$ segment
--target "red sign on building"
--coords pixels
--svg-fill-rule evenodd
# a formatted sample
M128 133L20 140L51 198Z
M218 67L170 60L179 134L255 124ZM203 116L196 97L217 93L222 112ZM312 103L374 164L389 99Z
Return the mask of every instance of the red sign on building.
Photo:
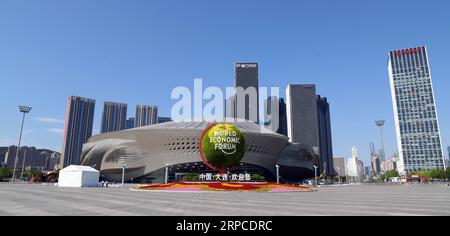
M410 54L419 53L421 50L421 48L412 48L414 49L399 50L394 52L394 53L396 56L400 56Z

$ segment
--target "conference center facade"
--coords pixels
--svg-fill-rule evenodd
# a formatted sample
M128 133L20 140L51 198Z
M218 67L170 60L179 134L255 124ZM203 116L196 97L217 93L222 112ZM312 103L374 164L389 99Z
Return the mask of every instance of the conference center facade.
M125 165L125 181L139 183L152 183L163 182L167 176L169 181L176 181L181 180L183 176L194 173L201 174L210 173L214 175L215 171L206 166L200 152L200 141L202 134L212 123L204 121L202 122L171 122L108 133L100 134L92 137L84 144L81 156L82 165L92 166L100 171L102 178L111 181L120 181L122 177L122 170ZM292 182L300 181L314 176L313 166L318 157L313 148L306 145L290 143L287 137L261 127L253 122L243 121L245 122L229 122L240 129L245 138L245 153L241 161L231 172L235 173L258 174L270 181L276 180L278 166L278 174L283 181Z

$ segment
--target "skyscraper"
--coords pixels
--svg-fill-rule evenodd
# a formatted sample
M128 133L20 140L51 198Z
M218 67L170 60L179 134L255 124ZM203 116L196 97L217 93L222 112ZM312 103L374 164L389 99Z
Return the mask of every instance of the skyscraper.
M377 156L375 145L373 142L369 142L370 150L370 155L373 156Z
M374 175L378 175L381 171L381 160L379 155L376 150L375 146L376 145L372 142L369 143L370 148L371 164L371 168Z
M156 124L158 123L158 107L156 106L142 105L137 105L136 107L135 124L135 128L145 126Z
M17 146L13 146L15 145L8 147L6 152L5 154L4 161L6 166L12 168L14 168L15 157L17 150ZM17 155L18 160L17 163L20 163L20 158L22 155L19 151L18 157Z
M358 160L357 162L358 178L359 182L365 181L364 180L364 164L362 160Z
M169 117L158 117L158 124L163 123L171 122L173 120Z
M368 180L372 180L373 176L373 172L371 168L372 167L367 166L365 167L364 168L364 178Z
M135 127L135 118L133 117L131 117L127 119L126 125L126 129L131 129Z
M421 170L427 170L445 167L443 152L435 101L428 55L426 46L408 49L398 50L389 52L389 56L388 69L390 81L398 148L400 160L398 167L400 173Z
M333 163L332 140L331 131L330 108L327 98L316 95L316 86L313 84L289 84L286 90L287 124L288 136L291 142L305 144L317 149L319 153L320 161L319 163L321 172L330 175L334 175Z
M373 171L374 174L378 174L381 173L381 161L379 157L377 156L379 155L376 155L371 157L371 167Z
M345 158L343 157L334 157L333 163L335 172L336 175L341 176L346 176L346 167Z
M351 150L352 154L352 158L357 159L359 158L359 153L360 155L359 149L355 147L352 147L352 152Z
M245 119L257 123L259 122L259 96L258 87L259 89L258 80L258 63L235 63L235 81L236 95L234 117L235 118Z
M289 84L286 90L286 106L288 121L287 123L289 142L306 144L315 147L319 147L319 127L317 107L316 85L312 84Z
M2 167L4 163L6 156L7 150L8 152L8 147L0 147L0 167Z
M287 88L286 93L287 121L288 135L290 142L306 144L315 147L319 147L319 136L317 102L316 87L314 84L290 84Z
M236 95L233 95L226 99L225 98L224 110L225 118L237 118L236 111Z
M41 155L44 155L45 159L45 165L44 169L49 170L54 170L58 168L60 162L61 154L60 154L56 152L50 153L50 156L49 154L45 152L41 152Z
M288 136L287 125L287 109L285 101L283 98L280 98L279 101L279 128L277 133L281 134L285 136Z
M95 105L95 100L91 99L74 96L70 96L68 100L66 115L65 130L64 129L63 145L61 163L62 168L72 164L79 165L81 162L80 158L83 144L92 136L93 125Z
M333 162L332 138L331 129L330 107L326 97L322 97L318 95L317 98L318 123L319 135L319 149L321 160L321 167L324 173L328 175L334 175Z
M266 114L270 116L270 120L269 121L269 117L265 117L265 126L270 128L270 130L271 130L282 135L287 136L287 121L286 108L286 104L283 98L279 98L275 96L269 96L267 100L265 101L264 108L266 112ZM277 104L278 106L275 105Z
M127 104L118 103L110 102L105 102L102 117L101 129L101 133L111 132L118 131L126 129L127 125Z
M355 148L357 147L352 147L352 157L347 160L346 167L346 173L349 178L354 180L355 181L359 181L359 175L360 177L359 170L359 165L360 167L359 158L359 149Z

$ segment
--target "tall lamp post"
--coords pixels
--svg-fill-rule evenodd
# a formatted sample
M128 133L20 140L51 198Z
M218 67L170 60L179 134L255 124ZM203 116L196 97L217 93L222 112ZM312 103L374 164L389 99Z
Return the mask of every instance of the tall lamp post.
M382 148L382 156L383 154L382 160L384 164L383 163L384 168L385 182L387 182L387 174L386 161L386 157L384 145L383 131L384 123L385 125L385 120L378 120L374 123L378 126L376 127L380 127L381 142Z
M280 182L279 167L281 166L277 165L275 166L276 168L277 181L278 185Z
M170 164L166 163L165 170L165 182L167 185L168 181L168 176L169 172L168 174L169 169L168 171L169 167L169 165Z
M315 185L318 186L317 176L317 172L318 166L314 165L314 169L315 179Z
M338 167L336 167L338 171L337 176L338 174L338 183L340 184L341 183L340 172L340 168Z
M19 106L19 109L23 114L21 126L19 140L15 157L14 166L13 172L12 183L15 183L16 173L17 164L18 160L19 151L20 149L22 136L24 123L25 119L25 115L31 111L32 107L24 106Z
M22 168L20 177L22 180L23 176L25 167L25 163L27 155L27 148L26 150L25 148L24 153L22 164Z
M121 164L122 168L122 184L120 185L124 186L125 175L126 163L122 163L124 164Z

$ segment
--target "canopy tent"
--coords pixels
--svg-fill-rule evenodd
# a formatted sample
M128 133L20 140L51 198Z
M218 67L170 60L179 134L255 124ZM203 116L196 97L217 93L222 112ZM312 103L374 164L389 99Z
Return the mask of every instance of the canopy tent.
M89 166L70 165L59 172L59 177L58 186L61 187L97 187L99 184L99 180L100 172L97 170Z

